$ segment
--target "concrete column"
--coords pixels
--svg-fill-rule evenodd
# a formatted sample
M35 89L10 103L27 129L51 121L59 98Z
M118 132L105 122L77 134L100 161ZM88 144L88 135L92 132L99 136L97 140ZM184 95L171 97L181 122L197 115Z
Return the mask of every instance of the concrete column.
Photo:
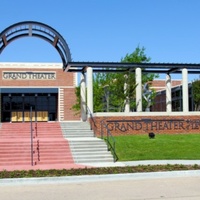
M167 112L171 112L172 110L172 101L171 86L171 77L168 73L166 76L166 110Z
M135 77L136 75L136 85L137 83L136 92L136 108L137 112L142 112L142 73L141 68L136 68Z
M86 78L84 73L82 73L81 76L80 91L81 108L81 120L83 121L87 121L87 113L86 98Z
M87 70L87 109L89 110L88 112L89 116L91 114L93 114L93 69L90 67L88 67Z
M188 93L188 71L185 67L182 71L182 96L183 108L183 112L186 112L186 114L189 110L189 106Z

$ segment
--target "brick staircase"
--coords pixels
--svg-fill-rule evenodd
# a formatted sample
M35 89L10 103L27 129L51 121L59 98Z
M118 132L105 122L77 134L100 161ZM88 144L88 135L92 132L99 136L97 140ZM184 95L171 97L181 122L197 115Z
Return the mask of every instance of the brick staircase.
M73 158L70 149L69 145L66 139L63 138L62 132L59 123L55 122L50 123L46 122L38 122L37 126L33 122L33 136L34 134L33 143L33 152L34 150L33 159L33 165L35 166L63 164L67 165L68 164L74 164ZM30 123L2 123L0 129L0 167L5 169L10 166L24 165L28 166L32 166L31 153L31 142L30 131L31 133Z

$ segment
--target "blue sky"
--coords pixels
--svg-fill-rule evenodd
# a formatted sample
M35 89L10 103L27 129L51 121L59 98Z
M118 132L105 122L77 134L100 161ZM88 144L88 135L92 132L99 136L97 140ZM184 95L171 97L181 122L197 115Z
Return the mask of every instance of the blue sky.
M200 0L39 0L9 0L1 0L1 9L0 32L12 24L23 21L38 21L47 24L55 29L64 37L70 48L73 61L106 61L117 62L128 53L132 53L137 46L145 47L147 56L151 57L151 62L182 63L200 63L200 11L199 13L200 4ZM54 48L48 43L38 38L27 37L16 40L7 46L0 56L0 62L61 62L60 56Z

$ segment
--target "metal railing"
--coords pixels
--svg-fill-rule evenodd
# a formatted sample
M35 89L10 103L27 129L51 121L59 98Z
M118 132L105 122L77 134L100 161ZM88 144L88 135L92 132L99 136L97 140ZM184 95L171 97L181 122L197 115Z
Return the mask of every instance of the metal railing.
M37 117L35 117L35 136L34 133L33 122L32 118L33 114L32 107L30 107L30 129L31 145L31 164L33 167L34 163L34 152L35 154L34 147L34 138L38 136L37 123ZM39 140L38 138L36 146L37 156L37 161L40 161L40 149ZM35 163L36 165L36 162Z
M107 125L103 119L101 122L101 137L103 140L104 138L107 144L108 151L112 151L111 152L114 158L114 162L116 162L118 159L118 157L116 153L116 143L115 139L108 128ZM104 137L104 127L106 130L106 137Z
M116 162L118 159L118 157L116 153L116 147L115 149L116 143L116 142L110 131L107 126L105 122L104 121L103 119L101 122L101 137L102 139L105 139L107 146L108 151L112 151L111 152L114 158L114 162ZM95 120L89 108L87 106L87 114L89 114L92 121L94 125L94 127L97 127L95 121ZM103 127L106 129L106 137L104 138ZM91 120L90 123L91 130L93 130ZM97 129L94 130L94 135L96 136L95 130Z
M89 114L90 118L92 121L91 123L91 121L89 121L91 130L93 130L94 132L94 136L96 136L96 131L95 130L97 129L94 130L92 126L92 123L93 122L95 128L96 126L96 124L92 113L88 107L87 108L87 114Z
M33 156L34 153L33 146L33 131L35 130L33 130L32 115L32 107L30 107L30 130L31 144L31 165L33 166L34 165L33 158L34 154Z
M39 140L37 140L37 161L40 161L40 147Z

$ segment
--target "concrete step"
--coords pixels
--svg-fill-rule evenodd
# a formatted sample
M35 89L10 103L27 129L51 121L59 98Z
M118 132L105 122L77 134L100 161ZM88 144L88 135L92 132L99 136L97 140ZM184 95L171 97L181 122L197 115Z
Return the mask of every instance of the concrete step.
M76 155L74 158L74 159L81 158L79 159L90 158L96 158L94 159L101 158L112 158L112 157L108 152L104 154L90 154L86 155L82 154L83 155L77 154Z
M98 147L92 146L93 147L86 145L88 146L78 146L70 145L71 150L72 152L83 151L85 152L90 151L107 151L107 147L102 145L103 146L96 146Z
M64 138L68 139L73 138L74 138L87 137L85 138L89 137L94 137L90 135L83 135L85 136L81 135L64 135Z
M75 162L80 164L87 163L99 163L108 162L112 162L113 164L113 161L114 163L113 158L100 158L102 159L94 158L87 158L89 159L82 158L84 159L78 158L80 159L75 160Z
M92 149L74 149L72 152L72 153L74 156L77 155L82 154L87 155L91 154L91 152L97 153L98 151L98 154L105 154L109 151L107 149L105 150L106 149L102 150L100 147L99 151L97 148L94 152L94 149L90 150Z
M98 138L94 137L94 133L90 128L90 127L89 123L85 122L75 122L67 123L61 123L61 127L63 134L64 138L66 138L69 142L70 148L75 162L78 163L84 163L105 162L113 162L113 158L112 154L108 150L105 141Z

